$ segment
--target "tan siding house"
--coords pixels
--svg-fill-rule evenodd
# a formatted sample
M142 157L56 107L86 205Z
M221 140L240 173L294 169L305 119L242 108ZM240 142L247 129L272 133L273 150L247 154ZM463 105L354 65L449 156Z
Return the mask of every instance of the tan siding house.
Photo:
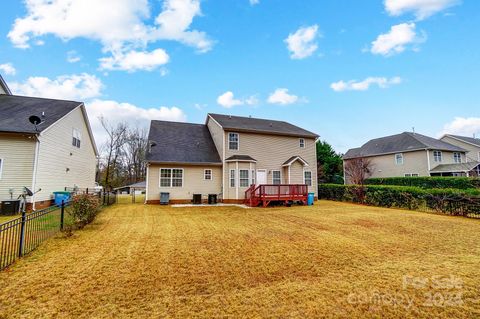
M441 140L448 143L461 147L467 151L466 155L468 161L475 161L480 162L480 139L473 137L467 137L455 135L447 135L442 136Z
M371 160L372 178L431 176L463 176L468 175L469 167L476 165L470 161L467 155L467 150L458 145L451 144L444 140L439 140L423 135L416 133L405 132L400 134L389 136L371 140L359 148L352 149L347 152L344 157L344 165L348 165L348 161L358 158L368 158ZM349 177L346 175L346 183L350 183Z
M98 154L83 103L79 102L27 97L1 94L0 99L0 200L16 198L23 192L24 186L37 193L33 197L28 199L34 209L50 205L53 198L53 191L61 191L68 187L91 188L95 186L96 159ZM32 124L29 119L32 115L37 116L42 122L37 125Z
M204 203L210 195L215 195L219 201L230 203L242 203L245 199L245 192L253 185L278 184L286 185L297 184L308 184L308 191L317 195L316 182L317 178L316 145L317 135L285 122L214 114L208 114L205 125L156 121L152 121L149 137L151 148L148 156L147 183L147 203L155 203L159 201L161 192L169 192L171 202L191 203L194 194L201 194Z

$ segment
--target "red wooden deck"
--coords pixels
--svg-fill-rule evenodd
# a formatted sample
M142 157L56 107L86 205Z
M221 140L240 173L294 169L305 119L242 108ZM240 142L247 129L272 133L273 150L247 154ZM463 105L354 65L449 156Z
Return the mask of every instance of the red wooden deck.
M288 203L294 201L299 201L307 205L308 189L307 185L301 184L282 184L278 185L268 184L263 184L261 185L253 185L245 191L245 204L251 207L256 207L261 205L266 208L271 202L280 202L286 205Z

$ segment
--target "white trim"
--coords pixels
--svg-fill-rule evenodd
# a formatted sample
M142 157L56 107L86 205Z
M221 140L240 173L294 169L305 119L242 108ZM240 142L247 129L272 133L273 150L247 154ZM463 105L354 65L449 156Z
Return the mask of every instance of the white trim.
M426 149L427 159L428 170L428 174L430 174L431 168L431 163L429 154L430 150L428 149Z
M289 164L288 169L288 184L292 183L291 182L291 167Z
M148 162L146 165L146 188L145 203L145 205L148 200L149 184L149 166L150 166Z
M206 124L208 124L208 120L210 119L214 121L219 127L223 129L222 125L220 125L220 123L214 119L211 115L212 114L207 114L207 119Z
M213 170L211 169L204 169L204 181L213 181ZM210 171L210 179L206 179L206 171Z
M236 185L235 183L236 189L236 198L238 201L239 193L239 166L237 161L236 163L236 168L235 172L236 178Z
M40 142L38 134L35 148L34 163L33 173L32 184L32 192L34 193L32 197L31 196L32 205L32 209L35 210L35 195L36 189L35 191L36 185L36 179L38 163L39 154Z
M231 151L240 151L240 134L236 132L226 132L228 135L228 150ZM237 149L231 149L230 146L230 134L236 134L237 136Z
M226 134L222 127L220 125L220 127L222 130L223 135L222 140L223 145L222 148L222 192L222 200L226 199L225 198L225 192L226 188L225 183L226 185L225 176L225 170L228 169L225 160L226 155L226 151L225 138ZM216 121L212 118L212 120ZM210 114L209 117L211 118Z
M303 165L308 167L309 165L306 161L299 156L295 156L294 158L285 164L282 165L282 167L284 167L291 166L294 162L298 160L299 161L303 164Z
M184 168L174 167L171 168L167 167L163 167L159 168L159 188L184 188L184 182L185 172ZM162 168L164 170L171 170L170 182L170 186L161 186L161 172ZM182 185L181 187L177 186L173 186L173 170L181 170L182 172Z
M4 162L4 158L0 158L0 180L2 179L2 175Z
M299 147L302 148L306 148L306 142L305 138L299 138ZM303 141L303 143L300 141L304 140ZM303 146L301 145L303 144Z
M258 185L260 185L260 183L258 181L257 176L257 172L259 172L260 171L265 173L265 183L268 184L268 176L267 169L256 169L255 171L256 177L255 175L255 180Z
M282 171L280 170L271 170L272 174L271 173L272 177L272 184L275 185L281 185L282 183ZM274 181L274 172L279 172L280 174L280 182L279 184L275 184Z

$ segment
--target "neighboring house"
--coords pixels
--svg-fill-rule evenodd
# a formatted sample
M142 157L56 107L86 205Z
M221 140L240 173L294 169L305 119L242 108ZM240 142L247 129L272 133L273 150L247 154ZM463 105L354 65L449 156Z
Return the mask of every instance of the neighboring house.
M146 183L147 182L144 181L140 182L124 186L115 188L113 189L119 194L144 194L146 189Z
M93 188L95 184L96 158L98 154L87 116L84 104L80 102L69 101L0 94L0 200L16 198L22 193L24 186L34 191L42 190L29 199L35 208L50 206L54 191L61 191L68 187ZM42 118L42 123L36 127L28 119L33 115ZM2 92L10 93L1 84Z
M218 200L228 203L239 203L245 200L245 192L251 185L278 184L307 184L310 192L317 194L316 182L317 178L316 148L315 144L318 135L288 123L279 121L215 114L208 114L205 124L197 124L157 121L152 121L149 134L150 149L147 158L147 203L159 203L160 192L168 192L172 203L190 203L194 194L201 194L204 202L211 195L217 195Z
M380 138L371 140L359 148L350 149L344 156L344 166L350 160L358 158L370 158L372 162L372 178L380 177L441 176L471 176L476 174L479 163L475 161L471 161L466 157L467 150L459 146L453 145L444 141L416 133L405 132L400 134ZM349 183L347 176L346 183Z
M480 162L480 138L459 136L457 135L446 134L439 140L461 147L467 151L466 157L468 162Z

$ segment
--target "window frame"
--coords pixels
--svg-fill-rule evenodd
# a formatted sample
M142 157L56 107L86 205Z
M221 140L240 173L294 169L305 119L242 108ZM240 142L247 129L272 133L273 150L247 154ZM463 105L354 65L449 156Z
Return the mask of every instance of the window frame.
M71 144L73 147L80 148L81 146L82 135L79 129L75 128L72 128L72 142Z
M403 165L404 163L404 154L402 153L396 153L394 158L396 166L397 165ZM400 164L399 162L399 157L397 156L400 156L401 160Z
M272 170L272 185L281 185L282 183L282 174L281 170ZM275 179L274 175L277 171L279 174L279 183L275 183Z
M213 181L213 170L211 169L204 169L204 181ZM210 173L210 177L208 180L207 175L207 171L211 172Z
M434 150L433 153L434 162L440 163L443 162L443 155L442 151L438 150ZM439 160L437 160L438 155L437 157L436 153L439 154Z
M250 170L248 169L239 169L239 187L244 188L248 188L250 185L249 186L250 178L249 174ZM245 171L247 172L246 179L244 176L242 179L242 172L246 172ZM245 182L246 180L246 185L241 183L243 182L241 181Z
M160 168L159 171L159 187L162 188L183 188L184 184L184 179L185 175L184 172L184 168ZM162 170L170 171L169 182L169 186L162 186ZM181 186L174 186L173 182L175 180L174 179L178 181L179 180L178 176L177 178L174 178L174 170L178 170L181 171Z
M251 185L255 185L256 174L255 170L252 169L251 172Z
M304 170L303 175L303 183L309 187L312 187L313 185L313 174L311 170ZM310 183L308 184L307 182L306 173L310 173Z
M239 149L240 140L239 137L239 133L233 132L228 132L228 141L227 139L228 145L228 149L232 151L238 151ZM232 135L236 135L237 137L237 142L236 140L237 146L236 150L235 148L231 148L231 144L232 142L230 140L230 136Z
M236 182L236 169L230 169L229 172L229 187L232 188L236 188L237 183ZM233 171L233 175L232 177L232 173ZM233 184L232 186L232 182L233 180Z
M454 163L462 163L462 157L460 152L454 152L453 155ZM458 158L458 162L457 160Z
M299 138L299 147L301 148L305 148L306 146L306 142L304 138Z

